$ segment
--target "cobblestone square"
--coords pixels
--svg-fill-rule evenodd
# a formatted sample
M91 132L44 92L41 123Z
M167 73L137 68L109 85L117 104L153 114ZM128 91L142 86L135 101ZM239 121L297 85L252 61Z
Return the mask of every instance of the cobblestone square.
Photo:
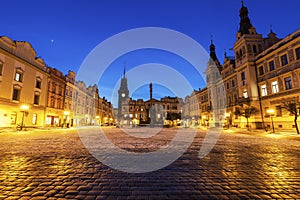
M221 134L217 143L209 154L201 160L198 155L206 132L199 130L191 146L180 158L167 167L156 171L145 173L127 173L116 170L104 165L92 156L82 143L75 129L61 129L59 130L51 130L8 132L0 132L0 166L0 199L242 199L246 198L253 199L300 199L300 140L298 136L292 136L276 134L268 134L225 132ZM163 129L155 139L145 138L134 140L117 128L105 128L105 132L110 140L115 144L128 151L152 151L169 142L175 135L177 129ZM83 128L82 131L93 131L97 128Z

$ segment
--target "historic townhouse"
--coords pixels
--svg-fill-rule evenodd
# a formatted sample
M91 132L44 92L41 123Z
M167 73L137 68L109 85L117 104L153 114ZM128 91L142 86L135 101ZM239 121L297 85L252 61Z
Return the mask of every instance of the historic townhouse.
M104 98L100 98L97 85L86 87L84 82L75 80L76 76L75 72L69 71L67 75L63 75L63 73L57 69L47 66L41 58L36 57L36 53L30 44L26 42L12 41L9 37L2 36L0 39L0 127L16 127L19 123L28 127L57 126L63 126L68 127L78 125L94 125L107 122L114 123L112 112L112 104Z
M49 75L45 64L42 59L37 57L36 53L29 42L12 41L9 37L2 36L0 39L0 127L8 127L15 126L22 123L28 126L43 126L45 123L45 114L47 95L47 83Z
M46 109L46 125L55 126L62 126L66 124L66 119L64 116L64 108L65 94L66 82L65 77L62 72L57 69L49 67L48 66L47 71L49 73L48 86L47 108Z
M266 38L257 33L248 16L248 10L243 4L240 13L240 26L236 36L236 40L234 44L234 57L225 55L224 61L221 66L215 53L215 47L212 42L210 46L210 58L207 67L207 90L202 93L202 97L198 101L199 107L195 104L196 96L202 91L197 91L185 98L184 113L192 118L199 115L201 120L200 125L205 122L211 126L228 126L247 127L247 121L245 117L237 114L237 110L246 110L254 107L258 111L249 115L248 122L249 127L254 128L263 128L271 125L273 118L275 128L290 128L294 127L293 117L290 112L283 108L283 104L295 103L299 103L300 79L299 69L300 67L300 43L299 41L300 29L282 39L277 38L276 34L271 30Z
M262 114L263 121L270 126L271 122L271 118L270 113L266 112L269 110L274 110L274 126L277 128L290 128L294 126L293 122L294 118L287 110L282 108L282 104L286 104L299 102L300 86L300 29L270 47L257 56L256 65L258 76L258 87L260 91Z

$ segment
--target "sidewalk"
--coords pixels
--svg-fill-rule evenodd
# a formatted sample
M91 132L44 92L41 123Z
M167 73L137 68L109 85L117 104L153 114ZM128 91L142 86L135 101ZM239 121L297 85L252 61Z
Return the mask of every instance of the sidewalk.
M272 136L284 136L299 137L300 139L300 135L298 135L295 129L275 129L275 130L274 134L272 129L267 131L266 131L263 129L257 129L249 130L248 132L247 128L242 128L230 127L232 128L224 129L223 128L223 132L228 133L236 133L252 135L260 135L267 136L265 135Z

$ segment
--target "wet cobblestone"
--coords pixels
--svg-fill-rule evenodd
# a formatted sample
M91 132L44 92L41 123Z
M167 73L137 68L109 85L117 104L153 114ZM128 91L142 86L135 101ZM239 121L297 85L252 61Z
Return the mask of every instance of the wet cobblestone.
M274 137L259 135L228 133L223 133L212 151L203 159L198 158L198 153L206 133L200 131L187 152L172 164L158 171L140 174L133 174L117 171L104 165L93 157L85 148L75 130L53 130L49 131L35 131L0 133L0 199L239 199L243 198L250 199L300 199L300 143L297 137ZM112 128L107 131L113 141L125 148L135 148L128 137L120 138L119 129ZM155 145L145 142L147 151L152 148L156 149L158 145L167 143L169 138L174 137L174 130L168 128L164 133L163 141L156 141ZM142 147L141 143L137 143L138 148Z

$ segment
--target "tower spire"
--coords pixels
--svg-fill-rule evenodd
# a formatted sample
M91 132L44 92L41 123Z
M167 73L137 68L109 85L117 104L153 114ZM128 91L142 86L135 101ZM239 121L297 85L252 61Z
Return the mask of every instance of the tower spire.
M272 26L272 24L270 24L270 33L273 33Z
M238 33L239 31L242 35L245 34L249 34L249 29L253 27L251 23L250 18L248 16L248 11L247 7L244 6L244 1L242 0L241 2L242 4L242 8L241 6L239 17L240 15L240 25L239 29Z
M126 68L126 61L124 61L124 65L123 78L125 78Z

